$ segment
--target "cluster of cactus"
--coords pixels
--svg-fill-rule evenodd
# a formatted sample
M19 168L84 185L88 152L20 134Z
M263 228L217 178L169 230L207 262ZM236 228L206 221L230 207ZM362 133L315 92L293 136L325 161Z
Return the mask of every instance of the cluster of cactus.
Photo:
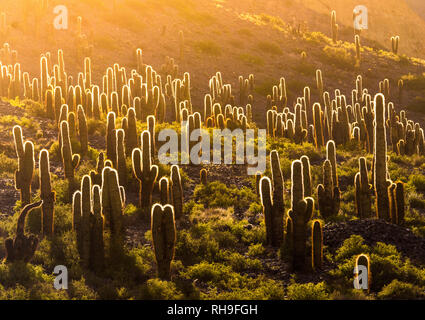
M22 261L26 263L30 261L33 257L37 248L38 242L38 238L34 235L25 236L25 223L26 217L31 210L38 207L42 206L42 201L28 204L22 209L19 215L17 223L17 229L15 239L9 238L5 240L6 257L5 261L8 262Z
M169 76L170 75L172 79L178 78L177 77L179 72L179 68L177 64L175 63L174 59L169 57L170 56L166 56L165 62L162 66L161 64L161 72L167 76Z
M294 270L301 270L306 268L307 242L307 234L309 222L313 215L314 201L312 197L305 197L304 192L303 163L299 160L292 161L291 180L291 208L288 212L289 219L287 219L286 234L285 243L286 247L289 247L292 255L292 266ZM317 251L319 248L316 242L315 253L316 257L318 257ZM318 239L321 237L314 236ZM318 260L315 260L317 265Z
M389 200L388 189L392 182L387 178L389 177L387 165L387 144L385 120L385 99L383 94L376 94L374 102L375 109L374 148L374 186L376 198L376 213L378 218L384 220L391 221L391 218L389 208Z
M319 209L320 213L323 218L327 218L338 214L340 207L341 196L340 191L338 184L336 162L336 151L335 144L331 139L327 144L326 148L327 152L327 158L323 165L323 184L318 185L317 190Z
M91 56L94 47L91 43L87 35L83 33L82 28L82 17L78 15L77 20L77 29L75 33L75 45L77 57L80 58L84 57Z
M158 277L163 280L171 280L171 263L174 257L176 238L176 232L174 208L170 205L164 205L156 204L152 207L151 216L151 227L152 239L157 266Z
M81 184L81 190L74 193L72 206L73 210L73 229L76 234L77 245L82 265L86 268L96 271L101 271L104 267L105 263L103 231L104 227L104 217L102 214L102 199L100 185L93 185L89 175L85 175L82 179Z
M375 130L374 153L374 175L374 185L376 200L376 212L377 218L385 220L392 223L401 224L404 219L404 187L402 182L393 183L389 178L387 163L387 140L385 118L386 110L385 98L383 94L377 94L374 101L375 109ZM418 124L416 130L419 136L420 129Z
M244 79L243 76L239 76L238 81L239 79L239 104L240 106L244 106L249 103L253 104L251 103L253 102L254 84L254 75L250 74L247 79Z
M151 135L149 131L144 131L142 134L142 142L141 149L137 148L133 150L132 156L132 160L133 170L135 177L140 181L139 206L140 204L142 218L148 220L150 219L150 215L152 203L152 194L153 190L158 174L158 166L152 164L151 141Z
M279 156L276 150L270 152L270 162L272 174L272 181L267 177L262 177L260 181L260 195L263 208L263 213L265 218L266 230L266 240L267 244L278 248L282 243L283 239L284 225L284 199L283 195L284 191L283 175L281 170Z
M356 174L354 183L355 185L355 197L356 205L357 217L361 219L364 218L368 218L372 217L372 199L371 199L373 188L372 184L369 183L368 172L366 158L362 157L359 160L359 172Z

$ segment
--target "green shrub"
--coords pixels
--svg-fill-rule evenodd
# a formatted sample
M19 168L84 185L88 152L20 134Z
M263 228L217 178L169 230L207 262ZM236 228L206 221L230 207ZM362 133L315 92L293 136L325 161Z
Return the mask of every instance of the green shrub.
M409 300L420 299L424 297L424 289L420 287L413 284L400 281L396 279L389 284L383 287L383 288L378 294L378 298L386 300L390 299L393 300Z
M325 300L329 299L329 292L328 294L324 281L316 284L312 283L300 284L294 282L287 287L287 295L289 300Z
M194 43L194 48L196 49L203 54L217 56L221 54L221 47L214 42L209 40L201 40L203 41L198 41Z

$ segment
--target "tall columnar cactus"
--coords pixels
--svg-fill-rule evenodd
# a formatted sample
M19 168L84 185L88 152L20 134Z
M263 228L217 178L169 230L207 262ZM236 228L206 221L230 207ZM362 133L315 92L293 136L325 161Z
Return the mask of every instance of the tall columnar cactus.
M62 162L64 170L65 177L68 181L69 197L69 201L72 201L72 196L76 188L77 188L74 176L74 171L77 167L80 161L80 156L77 154L73 154L72 151L71 140L70 142L68 123L65 121L61 121L61 139L62 141L61 146L61 150Z
M323 122L323 113L321 109L321 107L319 103L315 103L313 106L314 120L314 141L316 148L318 148L324 146Z
M376 199L376 211L378 219L383 219L387 221L390 221L388 188L392 183L388 180L387 157L387 146L385 120L385 99L383 94L377 94L375 97L375 107L374 152L374 183Z
M396 37L391 37L392 51L393 53L397 55L398 54L399 42L399 38L400 40L399 36L394 36Z
M336 12L334 11L332 11L331 16L331 23L332 39L334 43L336 43L338 39L338 30L339 28L337 23L336 22Z
M317 271L317 270L321 268L323 260L323 234L321 222L319 220L315 220L312 224L312 233L311 237L312 241L312 253L311 257L312 261L312 269Z
M325 160L323 167L323 184L318 185L317 189L319 208L320 213L323 218L327 218L338 214L340 207L340 191L338 186L335 186L332 177L332 166L330 160Z
M90 172L90 176L94 185L99 185L99 187L102 183L102 171L105 166L104 152L100 152L98 156L96 167L96 170L91 170Z
M331 164L332 180L334 187L335 187L339 186L337 174L337 169L336 154L336 150L335 143L333 140L329 140L331 141L328 141L326 148L327 159L329 160Z
M77 113L78 121L78 127L80 143L80 148L81 146L80 153L81 157L84 157L88 152L88 131L86 117L83 107L79 104Z
M41 224L42 222L42 232L43 236L49 236L53 235L54 229L54 214L55 192L52 190L50 172L49 153L46 149L42 149L39 155L39 165L40 193L40 197L43 202L41 209L42 215Z
M303 127L302 123L301 110L301 106L302 105L298 104L295 107L295 122L294 135L294 139L295 143L300 144L301 144L306 140L307 136L307 130Z
M304 269L306 266L306 251L307 229L308 223L313 214L314 200L310 197L304 197L303 173L302 162L298 160L292 162L291 179L291 209L287 212L293 223L293 246L292 251L293 255L292 260L292 265L294 270Z
M302 163L303 167L303 177L304 191L304 195L305 197L309 197L312 196L312 186L311 177L310 162L308 156L302 156L300 159Z
M165 280L171 280L171 263L174 257L176 238L176 230L174 212L173 206L169 205L163 206L159 204L155 204L152 208L151 219L151 230L153 243L157 266L158 278Z
M115 168L117 166L116 162L117 158L116 151L116 135L115 122L116 114L113 112L109 112L107 116L106 138L106 155L108 159L112 161L112 162Z
M102 270L104 266L104 248L103 231L104 219L101 212L101 203L100 186L96 185L92 187L91 178L86 174L82 179L81 186L81 190L74 193L73 202L73 228L76 233L77 246L82 264L86 268L96 271Z
M284 206L284 186L283 175L281 169L279 156L277 150L272 150L270 154L270 163L272 174L272 182L273 186L272 190L273 200L273 208L272 213L270 217L271 230L270 244L274 246L280 246L283 240L283 228Z
M123 225L123 209L125 202L125 197L124 188L119 186L118 179L118 172L110 167L105 167L102 172L101 202L102 213L105 219L106 223L110 230L109 248L111 261L114 263L121 261L123 253L124 242Z
M142 134L142 148L140 149L137 148L133 150L132 158L133 166L133 170L134 174L140 183L140 207L142 212L142 218L149 220L152 202L152 195L154 184L157 178L158 172L158 166L152 165L151 144L151 137L149 131L144 131Z
M183 191L181 177L179 168L176 164L171 167L171 173L170 177L171 181L171 189L172 201L174 209L176 219L180 219L182 217L183 213Z
M123 129L118 129L116 132L116 144L117 152L116 150L117 158L116 162L117 164L117 168L119 179L119 185L122 186L127 186L127 173L126 156L124 142L125 138L125 134Z
M356 59L358 63L360 63L361 57L361 50L360 37L359 35L355 35L355 39L356 53Z
M35 235L25 236L25 222L27 214L33 209L41 206L43 201L39 201L39 202L28 204L23 208L18 218L16 235L15 239L9 238L5 240L6 256L6 262L22 261L26 263L30 261L33 257L37 247L38 243L38 239Z
M368 218L372 216L371 204L372 202L371 197L373 186L369 182L368 177L368 173L366 159L362 156L359 160L359 171L355 177L355 183L356 197L355 195L356 203L357 215L360 219L364 218Z
M126 152L128 155L132 154L133 149L137 148L138 146L138 141L137 128L136 124L137 122L135 109L133 108L129 108L127 112L127 123L128 127L125 133L125 140Z
M34 155L34 146L32 142L26 141L24 145L23 141L22 130L20 126L15 126L13 129L13 133L14 137L16 153L18 157L18 168L15 172L15 188L20 191L20 200L23 207L31 201L31 184L33 176L35 164Z

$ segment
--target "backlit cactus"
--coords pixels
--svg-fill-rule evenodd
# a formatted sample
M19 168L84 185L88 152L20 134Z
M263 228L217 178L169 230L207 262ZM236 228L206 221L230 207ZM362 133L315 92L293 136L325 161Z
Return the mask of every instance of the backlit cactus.
M182 217L183 213L183 191L181 178L180 171L179 167L177 165L173 165L171 168L171 173L170 177L171 181L171 189L172 201L174 209L175 217L176 219L180 219Z
M157 266L158 278L165 280L171 280L171 263L174 257L176 238L176 230L174 212L173 206L169 205L163 206L159 204L155 204L152 208L151 219L151 228L152 238Z
M53 235L54 229L54 213L55 193L52 189L50 173L49 153L46 149L42 149L39 155L39 168L40 190L40 198L43 202L41 208L42 216L41 221L42 225L41 229L44 236L49 236Z
M292 221L293 225L293 233L292 264L293 270L303 270L306 266L306 260L307 248L306 244L307 238L307 228L309 220L311 219L313 214L314 200L310 197L304 197L303 173L302 162L298 160L292 162L291 179L291 209L287 212Z
M13 133L14 137L16 153L18 157L18 168L15 172L15 188L20 191L20 200L23 207L31 201L31 184L33 176L35 166L34 153L34 147L33 143L29 141L23 142L22 129L18 126L13 127Z
M149 220L150 216L151 207L152 201L152 195L154 184L156 181L158 173L158 166L152 164L151 141L151 137L149 131L144 131L142 134L142 140L141 149L136 148L133 151L132 157L133 169L134 174L139 181L140 185L139 201L142 214L142 218Z
M78 167L80 160L80 156L77 154L73 154L72 149L69 133L68 123L65 121L61 121L61 154L65 177L68 181L69 195L69 203L72 199L72 196L77 187L74 176L74 170Z
M370 183L369 185L368 173L366 160L363 156L359 160L359 172L356 174L354 183L355 183L356 196L355 196L357 215L360 219L365 218L370 218L372 215L372 210L371 206L372 202L371 198L373 187Z
M120 187L118 181L118 174L116 170L105 166L102 172L101 201L101 212L110 231L109 255L113 262L118 262L122 259L124 242L123 217L123 209L125 202L125 195L124 188Z
M387 157L387 142L386 137L385 114L385 99L383 94L377 94L375 97L375 126L374 133L375 131L374 150L374 184L376 200L376 210L377 218L389 221L391 220L389 209L389 204L388 189L392 182L388 180Z

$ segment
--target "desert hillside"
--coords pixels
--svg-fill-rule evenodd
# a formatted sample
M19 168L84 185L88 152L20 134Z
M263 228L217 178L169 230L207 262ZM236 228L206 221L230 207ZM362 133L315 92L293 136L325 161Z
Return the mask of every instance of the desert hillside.
M425 299L425 64L422 37L424 28L422 3L410 1L368 1L370 29L354 36L351 17L355 1L307 0L113 0L0 0L0 300L18 299L177 300L360 300ZM55 6L66 6L68 28L57 30ZM57 267L66 267L69 287L56 281Z

